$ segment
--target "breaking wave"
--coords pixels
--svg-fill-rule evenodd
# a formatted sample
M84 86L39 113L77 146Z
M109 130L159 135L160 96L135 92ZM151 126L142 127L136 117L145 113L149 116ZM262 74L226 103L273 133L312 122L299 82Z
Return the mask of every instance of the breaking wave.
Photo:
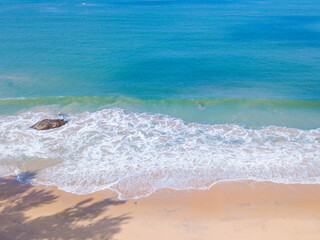
M118 192L121 199L144 197L159 189L165 188L174 189L204 189L209 188L218 181L231 181L240 179L286 183L320 183L320 129L304 130L283 127L269 126L256 129L250 129L237 125L228 124L210 125L195 123L187 123L182 120L161 114L127 113L123 109L114 108L93 112L78 113L68 116L69 123L60 128L43 131L37 131L29 127L41 119L56 117L50 111L32 112L25 112L18 115L0 115L0 176L16 174L27 171L37 171L36 177L31 181L36 184L55 185L62 190L78 194L86 194L105 189L110 189Z

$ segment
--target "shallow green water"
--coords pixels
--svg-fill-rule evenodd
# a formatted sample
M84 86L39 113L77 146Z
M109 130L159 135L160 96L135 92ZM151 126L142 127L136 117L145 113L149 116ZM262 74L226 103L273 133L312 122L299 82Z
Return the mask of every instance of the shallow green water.
M190 122L197 122L207 124L237 124L255 128L259 127L272 125L304 129L311 129L319 127L320 115L320 101L310 100L290 100L276 99L212 98L187 99L177 98L140 98L118 97L40 97L36 98L0 99L0 114L8 115L26 111L42 111L47 108L58 115L59 113L68 114L80 113L86 111L92 112L108 108L118 108L125 109L126 112L146 112L154 114L161 113Z

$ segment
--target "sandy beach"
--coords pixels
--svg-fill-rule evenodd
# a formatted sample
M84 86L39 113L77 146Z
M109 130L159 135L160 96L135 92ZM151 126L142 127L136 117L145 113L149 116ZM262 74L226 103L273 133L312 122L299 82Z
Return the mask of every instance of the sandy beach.
M36 186L16 181L14 177L0 179L0 240L19 239L132 239L245 239L304 239L320 239L320 185L289 185L266 182L225 182L217 184L209 190L191 190L185 191L163 190L157 192L148 197L135 200L120 201L115 193L110 191L102 191L87 195L77 195L64 192L54 187Z

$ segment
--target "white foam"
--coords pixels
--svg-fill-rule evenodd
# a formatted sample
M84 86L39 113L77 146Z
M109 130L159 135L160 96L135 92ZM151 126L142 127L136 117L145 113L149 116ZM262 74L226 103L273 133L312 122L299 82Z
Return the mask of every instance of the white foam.
M260 129L249 129L236 125L207 125L195 123L186 124L181 120L158 114L132 113L126 114L122 109L107 109L91 113L87 112L69 116L70 122L61 128L44 131L37 131L29 127L41 119L54 117L54 113L47 111L22 113L16 116L0 116L0 175L6 175L26 171L37 171L37 176L32 182L41 184L56 185L63 190L79 194L85 194L108 188L118 192L120 198L135 198L148 195L161 188L184 189L196 188L201 189L208 188L214 183L219 181L243 179L271 181L285 183L320 183L320 129L308 130L293 129L271 126Z

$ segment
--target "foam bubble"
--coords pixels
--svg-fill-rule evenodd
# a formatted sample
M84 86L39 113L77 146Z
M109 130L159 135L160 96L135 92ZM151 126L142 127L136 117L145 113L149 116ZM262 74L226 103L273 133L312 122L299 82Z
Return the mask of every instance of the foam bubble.
M40 184L55 185L63 190L79 194L85 194L104 189L111 189L118 192L120 198L135 198L147 195L161 188L182 189L196 188L201 189L208 188L217 181L222 181L243 179L271 181L285 183L320 183L320 129L302 130L282 127L270 126L259 129L247 129L238 125L209 125L190 123L161 114L127 113L120 109L107 109L91 113L86 112L69 116L69 123L60 128L43 131L37 131L29 127L41 119L54 117L53 112L47 111L22 113L15 116L0 116L0 172L2 176L27 171L37 171L36 178L31 181Z

